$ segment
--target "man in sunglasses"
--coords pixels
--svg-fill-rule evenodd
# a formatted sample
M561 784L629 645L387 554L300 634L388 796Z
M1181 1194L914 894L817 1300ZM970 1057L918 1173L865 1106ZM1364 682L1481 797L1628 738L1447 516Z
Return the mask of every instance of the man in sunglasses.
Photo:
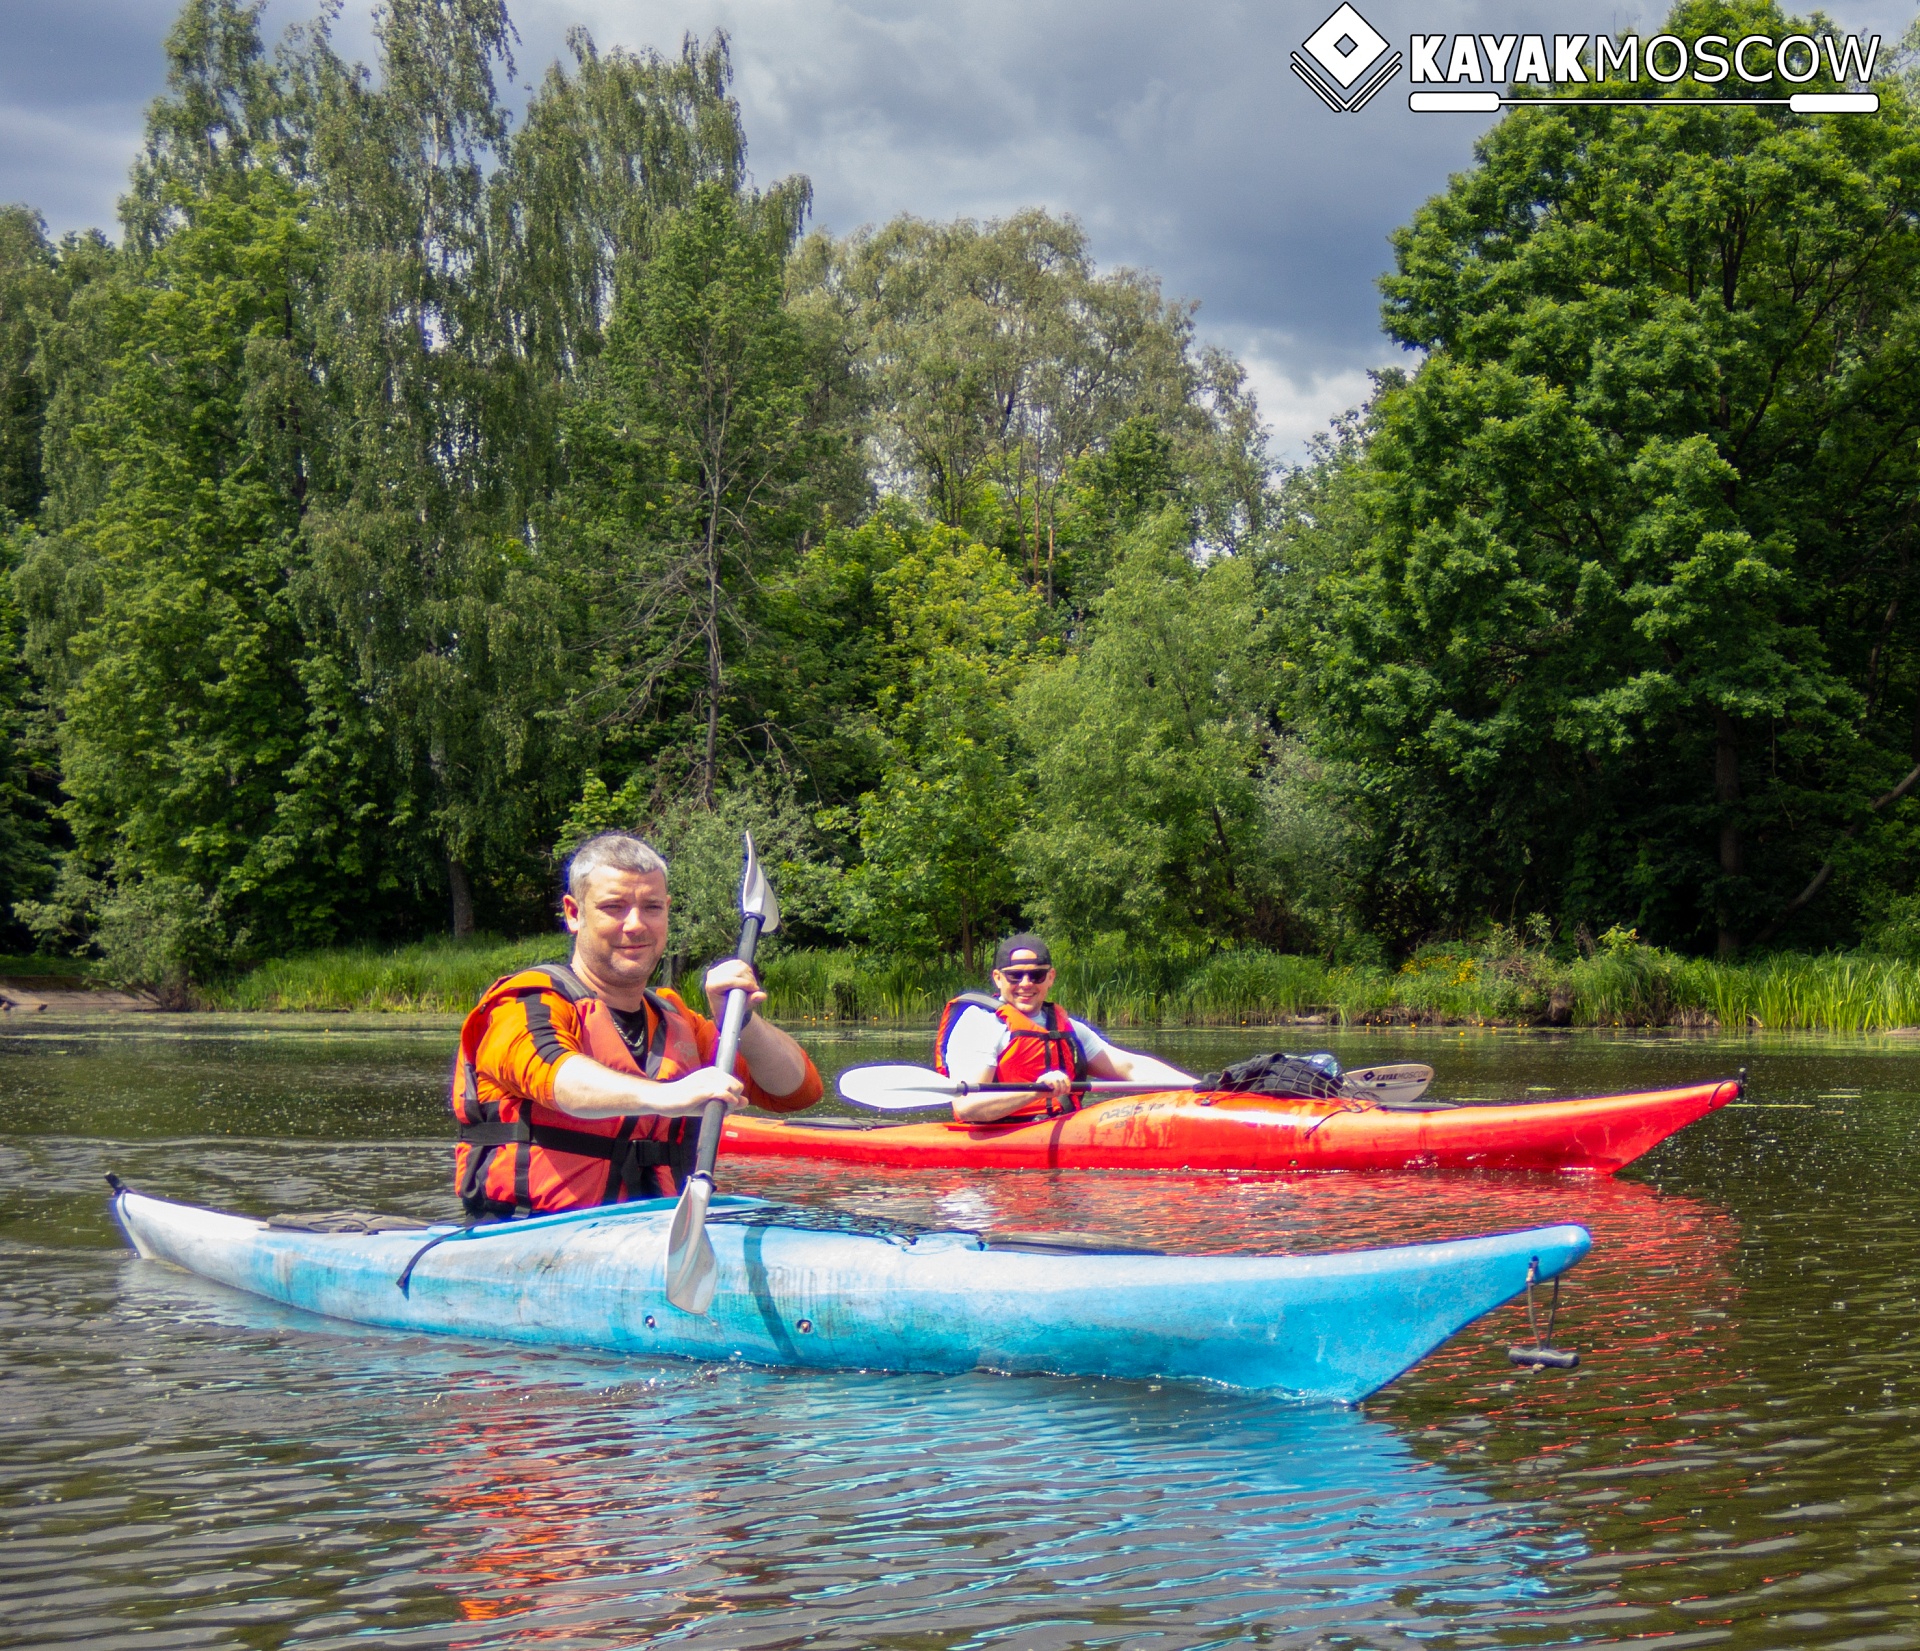
M1029 1090L960 1096L953 1102L956 1120L971 1123L1061 1115L1077 1107L1072 1085L1089 1077L1184 1087L1192 1076L1160 1060L1110 1045L1094 1029L1046 1000L1055 975L1046 941L1023 932L1000 943L992 978L999 997L966 991L946 1005L936 1037L935 1069L970 1083L1033 1083Z

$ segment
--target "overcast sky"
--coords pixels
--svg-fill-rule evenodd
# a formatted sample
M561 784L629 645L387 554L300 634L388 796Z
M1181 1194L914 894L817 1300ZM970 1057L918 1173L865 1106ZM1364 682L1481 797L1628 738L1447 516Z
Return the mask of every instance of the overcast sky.
M1402 76L1357 114L1332 114L1292 74L1288 57L1338 1L1256 4L1243 0L509 0L521 36L518 80L531 83L579 22L601 43L675 50L684 31L729 30L755 177L763 183L797 170L814 180L817 226L839 233L898 214L993 217L1031 204L1073 214L1087 227L1099 261L1155 270L1170 294L1199 301L1202 335L1235 349L1251 370L1280 455L1296 455L1311 432L1365 395L1367 370L1397 357L1379 331L1376 280L1389 264L1388 233L1466 163L1486 117L1409 114ZM115 226L114 205L139 139L144 106L164 85L161 42L177 6L169 0L0 0L0 199L35 206L54 230ZM1649 31L1666 5L1622 0L1354 0L1397 49L1411 32ZM1898 37L1915 12L1912 0L1839 0L1828 9L1842 28ZM337 41L348 55L371 57L367 0L348 0ZM270 0L269 33L312 14L308 0Z

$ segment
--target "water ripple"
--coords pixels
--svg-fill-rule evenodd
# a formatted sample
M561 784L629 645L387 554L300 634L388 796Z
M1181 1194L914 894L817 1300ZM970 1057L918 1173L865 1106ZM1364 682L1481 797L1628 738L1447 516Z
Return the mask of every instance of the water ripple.
M249 1209L379 1204L427 1216L447 1207L436 1103L442 1052L431 1039L173 1040L0 1039L6 1192L0 1194L0 1646L860 1648L1601 1646L1920 1647L1920 1296L1920 1057L1785 1045L1752 1060L1766 1106L1715 1115L1626 1178L866 1174L732 1166L729 1185L917 1219L1096 1232L1184 1251L1344 1247L1572 1219L1594 1229L1595 1253L1572 1277L1559 1332L1586 1357L1579 1372L1519 1373L1503 1354L1526 1330L1519 1308L1493 1314L1361 1411L1325 1410L1156 1384L782 1372L614 1360L362 1331L282 1310L126 1257L104 1222L99 1173L110 1164L151 1190ZM1718 1068L1722 1059L1682 1045L1503 1039L1461 1053L1475 1081L1601 1088ZM1375 1041L1368 1059L1421 1054Z

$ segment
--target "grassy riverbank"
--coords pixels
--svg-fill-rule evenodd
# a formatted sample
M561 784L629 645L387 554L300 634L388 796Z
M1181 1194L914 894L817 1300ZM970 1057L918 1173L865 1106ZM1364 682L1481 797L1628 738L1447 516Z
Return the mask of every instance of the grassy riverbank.
M1779 955L1736 965L1689 959L1614 936L1613 943L1569 960L1507 942L1427 947L1401 968L1331 966L1315 959L1241 948L1191 956L1148 956L1099 947L1062 955L1057 999L1103 1025L1285 1023L1319 1016L1346 1023L1541 1024L1877 1031L1920 1024L1920 963L1859 954ZM341 949L266 963L234 981L200 993L207 1007L228 1010L461 1012L491 980L511 969L565 952L558 936L513 941L429 942L389 950ZM774 1017L798 1025L930 1022L946 999L970 983L957 961L892 957L845 950L796 950L770 954L765 966Z

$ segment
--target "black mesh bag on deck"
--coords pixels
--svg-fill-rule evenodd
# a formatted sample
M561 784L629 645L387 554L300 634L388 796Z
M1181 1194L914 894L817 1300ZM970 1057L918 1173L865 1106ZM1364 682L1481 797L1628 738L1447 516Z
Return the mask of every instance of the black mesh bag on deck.
M1256 1056L1198 1078L1195 1083L1196 1090L1229 1093L1259 1094L1287 1098L1344 1099L1338 1064L1329 1056L1301 1056L1277 1052Z

